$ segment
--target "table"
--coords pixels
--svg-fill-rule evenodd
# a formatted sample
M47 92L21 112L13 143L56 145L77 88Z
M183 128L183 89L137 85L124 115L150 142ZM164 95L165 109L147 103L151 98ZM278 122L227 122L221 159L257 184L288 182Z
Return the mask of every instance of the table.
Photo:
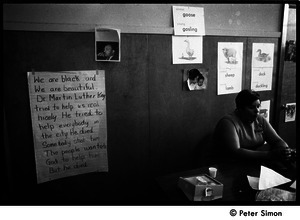
M272 164L264 164L242 163L225 163L223 164L217 164L211 165L218 169L217 175L215 179L223 184L223 197L217 200L209 201L209 204L216 204L220 203L224 204L224 201L229 202L234 202L238 201L241 205L244 201L246 205L247 203L255 202L255 198L257 191L251 188L248 182L247 175L257 177L259 177L260 173L260 169L261 165L263 165L274 170L284 176L292 180L291 182L278 186L278 188L294 192L296 191L289 186L296 180L296 166L290 167L284 167L280 165ZM205 174L209 174L208 170L209 166L204 166L204 167L166 175L164 176L157 177L156 180L164 193L167 201L173 204L183 204L200 203L198 202L189 201L189 200L178 186L179 177L186 177L196 175Z

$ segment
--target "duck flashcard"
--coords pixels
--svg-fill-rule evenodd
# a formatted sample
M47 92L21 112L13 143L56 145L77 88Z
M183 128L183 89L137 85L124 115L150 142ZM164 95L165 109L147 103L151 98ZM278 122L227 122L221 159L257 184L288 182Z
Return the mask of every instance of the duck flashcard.
M172 36L172 46L173 64L193 64L197 63L198 64L204 62L202 61L203 53L203 37L201 36L196 36L198 37L192 36Z
M273 68L274 52L274 43L253 43L252 48L252 59L251 80L251 89L252 89L256 91L267 91L272 89Z
M274 43L253 43L252 50L252 67L273 67L274 51Z

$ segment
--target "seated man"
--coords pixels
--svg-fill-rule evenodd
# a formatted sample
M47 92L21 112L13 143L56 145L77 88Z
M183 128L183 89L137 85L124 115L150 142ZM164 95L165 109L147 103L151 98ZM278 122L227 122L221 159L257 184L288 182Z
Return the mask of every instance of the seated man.
M223 117L218 123L215 129L214 136L214 140L217 151L220 157L218 159L224 162L227 161L240 161L245 162L249 161L261 163L266 162L280 161L284 164L291 159L291 153L292 151L287 144L276 132L268 121L259 114L260 104L260 97L258 93L250 90L242 90L237 96L235 100L236 104L236 109L231 113Z

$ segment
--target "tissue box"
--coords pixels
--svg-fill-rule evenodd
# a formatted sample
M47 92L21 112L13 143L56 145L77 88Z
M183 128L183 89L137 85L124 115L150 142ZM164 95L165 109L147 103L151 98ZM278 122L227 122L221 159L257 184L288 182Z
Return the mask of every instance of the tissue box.
M178 182L178 186L191 201L209 201L217 199L222 198L223 192L223 184L211 177L206 174L201 174L201 175L186 177L180 177Z

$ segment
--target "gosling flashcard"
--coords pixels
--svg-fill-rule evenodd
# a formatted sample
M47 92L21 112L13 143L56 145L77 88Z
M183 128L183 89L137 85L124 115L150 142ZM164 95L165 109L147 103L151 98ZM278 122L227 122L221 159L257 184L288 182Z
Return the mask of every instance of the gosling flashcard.
M272 68L273 67L274 51L274 43L253 43L252 48L252 67L268 67Z
M100 27L96 27L95 30L95 60L97 61L112 62L120 62L121 47L120 34L120 30L118 29L104 28Z
M200 7L193 7L177 6L173 6L173 13L174 33L176 35L196 35L201 36L205 35L204 11L204 8Z
M242 73L243 51L243 42L218 42L218 75L217 77L218 81L217 94L220 95L235 93L241 92L242 86Z
M173 64L199 64L203 62L203 37L199 36L172 36L172 46Z

